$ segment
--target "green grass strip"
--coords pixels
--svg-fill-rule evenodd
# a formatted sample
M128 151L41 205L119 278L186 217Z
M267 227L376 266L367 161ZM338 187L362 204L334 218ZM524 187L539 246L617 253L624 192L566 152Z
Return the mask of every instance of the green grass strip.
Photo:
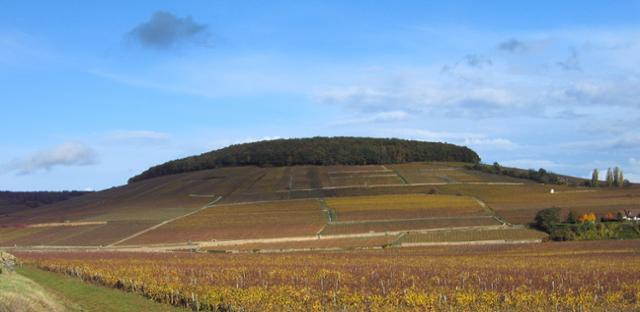
M17 270L18 273L32 280L51 292L72 302L81 307L83 311L96 311L107 312L112 311L116 312L125 311L192 311L183 308L179 308L164 304L161 304L145 298L139 295L86 283L80 280L55 273L42 270L29 266L24 266Z

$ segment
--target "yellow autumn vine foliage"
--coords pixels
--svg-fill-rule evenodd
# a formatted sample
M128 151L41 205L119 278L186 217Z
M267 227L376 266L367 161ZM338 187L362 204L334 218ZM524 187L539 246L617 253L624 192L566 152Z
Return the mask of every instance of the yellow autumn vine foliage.
M596 242L553 243L525 246L473 246L330 253L257 254L214 254L99 252L18 253L19 257L27 263L52 271L74 276L83 280L140 294L159 302L201 310L254 311L551 311L640 311L640 243L635 241Z

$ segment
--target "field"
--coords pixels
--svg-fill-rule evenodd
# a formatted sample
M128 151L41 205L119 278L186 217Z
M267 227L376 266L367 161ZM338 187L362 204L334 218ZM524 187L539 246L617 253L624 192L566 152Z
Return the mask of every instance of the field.
M317 250L332 249L343 250L363 248L381 248L389 245L398 240L399 235L386 235L384 236L365 237L339 238L315 239L311 240L286 242L266 243L254 243L203 248L200 250L209 251L219 251L223 250L228 251L286 251Z
M114 221L101 225L67 226L46 227L38 228L0 228L0 244L7 246L28 246L32 245L67 246L86 246L107 245L116 241L128 235L131 235L155 224L154 222L144 221Z
M376 221L356 222L338 223L328 224L320 234L323 235L350 235L364 233L371 233L398 232L414 230L431 229L437 229L455 227L498 226L502 224L492 217L486 216L484 217L460 217L456 218L432 219L403 220L393 221Z
M548 185L465 169L466 164L434 162L391 165L344 166L230 167L163 176L73 198L41 207L7 211L0 218L0 246L62 245L73 246L106 246L153 227L157 228L144 234L124 241L121 245L138 244L171 244L199 241L286 238L291 236L338 235L393 232L439 228L500 225L491 215L513 224L529 224L540 209L558 206L566 216L570 209L578 213L595 212L601 214L640 209L640 187L612 188L589 188ZM69 227L28 228L24 226L44 223L87 222L105 222L106 224ZM216 205L200 210L220 198ZM306 202L300 210L295 203Z
M336 235L426 229L437 227L458 226L499 225L473 198L461 196L417 194L403 195L364 196L331 198L324 200L311 199L305 200L288 200L264 202L216 205L129 240L125 244L141 245L146 244L175 243L193 241L211 241L253 239L322 235Z
M74 221L128 221L132 220L147 221L161 221L193 211L205 205L217 196L228 196L257 174L254 168L224 168L184 174L167 176L142 182L109 189L99 192L77 197L50 205L15 212L0 218L0 225L30 224L39 223Z
M325 214L321 210L319 201L311 199L286 201L215 206L163 226L156 230L144 234L126 242L128 244L146 244L174 242L225 240L259 238L268 238L294 236L311 236L316 234L326 222Z
M506 183L528 183L530 182L511 178L504 176L493 175L465 169L465 163L439 163L416 163L389 165L387 167L395 171L398 175L403 177L410 184L423 183L440 184L453 183L479 183L483 182Z
M547 237L545 233L533 230L523 228L519 229L504 229L460 230L447 230L410 233L404 236L400 242L403 244L435 243L440 242L459 242L482 241L510 241L541 240Z
M528 245L452 246L414 249L410 248L374 251L279 254L221 254L90 252L17 253L23 261L48 270L74 276L87 281L137 293L160 302L206 310L229 308L237 310L338 311L348 310L391 311L403 310L414 311L494 311L498 310L541 311L635 311L640 309L640 241L553 243Z
M349 168L328 168L327 174L329 177L330 186L335 187L358 186L378 185L395 184L404 184L403 180L393 171L387 169L383 166L375 166L367 167L359 166L361 167Z
M415 194L368 196L329 198L325 200L327 206L335 211L337 218L335 221L351 221L401 219L444 217L478 215L485 214L482 207L472 198L462 196Z
M552 207L562 208L565 215L571 210L580 213L595 212L601 214L609 212L615 213L624 209L640 209L640 187L618 188L582 188L562 186L553 186L538 184L528 184L526 185L503 186L489 185L449 185L437 187L441 193L459 193L479 198L492 208L500 216L512 223L519 224L524 224L532 222L535 215L541 209ZM556 191L553 195L549 192L552 188Z
M546 240L546 234L516 225L530 223L538 210L555 206L567 211L605 213L640 208L640 187L614 188L589 188L547 185L469 170L461 163L419 163L385 166L301 166L270 168L249 167L216 169L158 177L32 209L14 210L0 218L0 246L10 246L27 265L23 271L46 285L59 285L56 279L64 277L68 283L83 281L136 293L164 304L140 310L163 310L175 307L199 310L294 311L640 311L640 241L616 241L522 244ZM75 285L66 294L72 298L78 291ZM34 266L64 275L36 270ZM97 310L104 301L88 308ZM74 300L93 302L90 297Z

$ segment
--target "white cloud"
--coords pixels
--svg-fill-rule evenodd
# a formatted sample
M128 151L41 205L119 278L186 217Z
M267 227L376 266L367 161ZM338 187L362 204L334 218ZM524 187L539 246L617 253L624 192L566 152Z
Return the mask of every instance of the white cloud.
M578 150L604 151L609 150L640 150L640 133L630 132L619 134L612 137L582 141L578 141L569 143L559 145L564 148Z
M458 132L443 132L415 129L394 129L390 131L396 135L422 140L429 141L444 142L469 146L472 147L486 149L498 149L511 150L519 147L518 145L507 139L503 138L492 138L480 133Z
M578 116L572 113L585 107L606 108L614 106L633 108L638 115L640 92L640 61L632 56L636 52L640 53L640 46L636 39L640 34L635 30L606 29L598 30L550 30L543 33L523 33L496 40L495 35L475 32L457 32L458 37L467 38L472 37L494 43L488 50L466 51L466 58L459 60L461 54L450 56L448 61L430 64L420 63L407 66L400 64L381 66L374 75L366 69L353 69L350 81L342 77L334 83L327 81L324 86L316 89L314 97L318 102L336 104L363 112L401 110L446 116L481 117L530 116L539 118L570 119ZM527 53L505 53L491 54L487 51L495 51L496 43L501 51L523 52ZM458 66L464 64L474 64L477 66ZM588 110L585 117L592 116Z
M82 166L93 165L97 163L97 154L92 148L80 143L65 143L49 149L41 150L23 158L15 160L4 166L5 172L16 172L23 175L27 174L31 174L41 170L48 171L57 166Z
M555 162L550 160L538 159L516 159L512 160L502 161L501 164L508 167L513 167L527 169L537 169L542 168L547 169L558 168L562 166Z
M507 139L501 138L489 138L480 137L476 138L469 138L465 139L464 144L474 147L473 146L481 148L500 149L506 150L510 150L514 149L518 147L518 145Z

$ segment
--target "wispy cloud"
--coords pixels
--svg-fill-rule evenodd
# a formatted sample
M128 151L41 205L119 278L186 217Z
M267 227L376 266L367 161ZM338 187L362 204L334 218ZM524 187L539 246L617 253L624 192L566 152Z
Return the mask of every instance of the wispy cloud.
M162 143L168 141L171 137L169 134L161 132L145 130L122 130L118 131L115 131L107 135L107 138L111 141L126 143L145 144L153 144Z
M528 44L520 40L513 38L512 38L498 44L498 49L501 50L509 52L516 53L526 52L529 48Z
M170 12L162 11L157 11L151 16L149 20L135 27L127 34L127 38L134 40L142 46L162 50L174 48L178 45L184 43L191 43L203 46L210 46L210 40L207 25L196 22L191 16L183 17L178 17Z
M97 153L89 146L79 143L65 143L54 147L38 151L21 159L17 159L5 165L3 172L16 172L22 175L31 174L41 170L48 171L55 167L72 166L85 166L97 164L98 160Z
M55 62L57 57L56 53L46 46L36 37L24 32L14 31L4 31L0 29L0 65L18 66L25 67L32 67L36 68L47 62Z
M348 108L366 113L390 111L402 111L426 113L434 113L440 115L473 115L477 117L506 114L508 109L518 108L523 99L523 94L513 94L519 90L505 85L479 83L461 80L456 76L451 76L427 71L422 74L416 73L408 73L401 70L395 75L403 78L388 82L382 79L369 85L355 85L339 87L332 87L316 92L314 96L315 100L321 103L343 105Z
M640 133L632 132L629 132L618 135L603 138L599 138L583 141L577 141L559 145L563 148L577 150L589 150L593 152L598 152L614 150L640 150Z
M640 105L635 99L640 98L638 60L629 56L640 51L640 45L636 44L637 32L606 31L594 32L592 36L584 37L585 31L559 30L541 34L519 34L517 39L509 39L498 44L498 49L518 53L518 55L492 54L486 50L472 51L453 63L434 64L419 66L382 66L374 76L365 70L354 70L351 81L344 79L317 89L314 96L318 102L337 104L364 112L399 110L449 117L454 116L481 118L528 116L539 118L570 119L579 115L598 118L602 112L608 115L606 108L614 106L638 109ZM599 107L595 117L588 114L595 110L584 107Z
M481 68L485 66L489 66L493 64L492 60L486 57L480 55L474 54L469 54L464 57L464 61L468 66L477 68Z
M537 169L541 168L548 169L552 169L562 167L561 165L555 162L550 160L540 159L517 159L511 160L502 161L501 164L509 167L513 167L527 169Z
M576 48L572 47L570 50L570 54L565 60L557 62L557 64L561 69L569 71L581 71L582 69L581 64L580 66L578 51Z
M480 148L501 149L511 150L519 147L518 145L510 140L505 138L494 138L482 133L460 132L434 131L419 129L392 129L391 133L398 136L428 141L433 141L446 142Z
M411 117L408 112L398 110L396 111L392 111L380 112L366 115L362 114L356 117L353 117L336 120L333 124L336 125L348 125L368 123L396 122L406 120Z

